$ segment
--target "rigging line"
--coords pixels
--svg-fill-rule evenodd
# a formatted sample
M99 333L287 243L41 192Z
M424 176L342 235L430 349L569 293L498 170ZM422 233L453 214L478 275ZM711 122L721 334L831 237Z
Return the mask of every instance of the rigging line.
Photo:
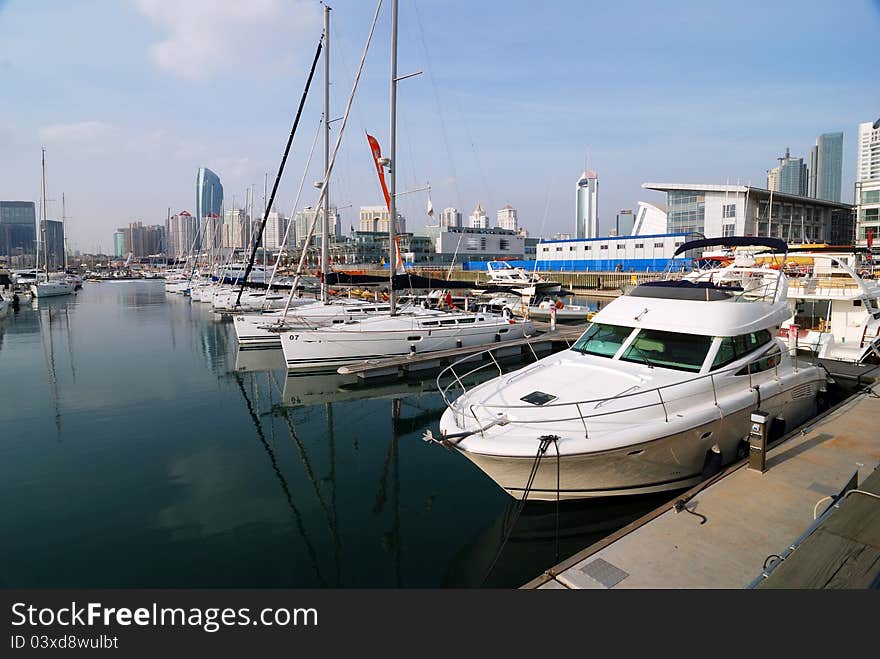
M320 210L326 196L327 183L332 173L353 102L355 93L359 83L369 48L379 16L382 0L378 0L376 9L370 29L361 58L358 70L346 107L331 158L323 178L317 206ZM308 253L304 248L301 255L294 280L283 314L278 323L282 325L288 313L293 294L301 279L301 272ZM317 214L311 224L306 239L306 244L310 242L315 230L318 217Z
M241 285L236 300L235 307L239 306L242 293L253 266L257 251L257 246L261 240L269 212L273 205L276 195L300 120L324 43L325 36L323 32L317 46L315 54L300 101L294 121L273 185L271 193L266 203L262 221L259 226L257 238L243 276Z
M317 127L309 153L290 216L291 220L286 229L282 241L282 246L279 250L266 291L265 304L271 291L272 284L274 280L281 261L282 254L288 243L288 239L291 228L295 225L295 220L296 210L298 206L305 181L307 177L316 145L321 132L321 128L323 124L324 118L322 114Z

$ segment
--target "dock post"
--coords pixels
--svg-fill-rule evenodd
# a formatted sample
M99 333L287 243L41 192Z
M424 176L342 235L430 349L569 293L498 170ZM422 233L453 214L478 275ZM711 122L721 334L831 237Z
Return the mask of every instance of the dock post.
M770 414L761 410L757 410L750 415L751 427L749 435L749 453L748 468L762 473L766 471L766 448L770 422Z

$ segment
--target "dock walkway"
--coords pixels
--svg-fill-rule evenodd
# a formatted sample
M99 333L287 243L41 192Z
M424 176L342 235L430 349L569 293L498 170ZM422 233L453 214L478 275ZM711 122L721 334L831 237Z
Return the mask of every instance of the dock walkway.
M557 565L523 588L607 589L686 588L742 588L758 584L764 587L820 587L816 564L826 565L821 575L838 574L833 565L836 560L845 573L858 574L858 579L833 581L834 587L862 587L880 573L880 500L858 495L849 497L833 515L839 515L848 508L867 511L861 522L845 525L852 537L839 540L846 534L838 531L836 544L825 537L823 558L795 574L793 558L804 559L801 547L789 550L814 524L814 510L821 499L841 493L856 473L858 485L866 482L880 462L880 394L880 385L873 385L789 435L767 452L767 470L763 473L747 469L745 462L734 465L712 480L676 497L665 505ZM763 572L779 555L791 554L766 581L760 581ZM683 498L686 510L677 513L674 503ZM811 571L815 576L810 580L797 578ZM828 507L828 500L818 506L819 515ZM823 552L823 544L813 548Z

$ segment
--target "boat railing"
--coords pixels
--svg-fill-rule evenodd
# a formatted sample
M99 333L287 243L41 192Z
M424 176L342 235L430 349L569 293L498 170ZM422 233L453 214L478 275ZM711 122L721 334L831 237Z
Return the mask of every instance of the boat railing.
M660 408L666 424L675 413L675 403L682 400L689 405L692 399L688 393L678 399L673 393L675 388L688 387L701 382L708 382L711 387L714 406L719 407L719 390L729 391L731 383L745 391L753 391L756 397L756 404L760 404L760 387L770 381L780 381L779 369L782 350L778 341L771 341L759 354L746 362L676 382L648 389L637 389L631 387L616 395L575 401L551 402L538 406L529 403L517 404L458 404L468 390L465 381L483 370L495 369L499 377L504 375L502 366L493 354L494 348L459 360L442 371L437 377L437 386L446 405L453 411L457 427L465 429L464 416L468 415L473 418L477 428L485 427L485 423L502 420L503 424L516 424L525 425L580 421L583 426L585 438L589 438L588 420L652 408ZM511 419L506 414L513 410L537 410L547 410L541 418ZM796 339L785 349L796 373L802 366ZM455 369L481 355L489 357L467 372L459 373ZM733 374L748 377L741 380L718 379ZM603 409L608 403L624 403L611 409ZM461 393L450 401L451 393L457 388ZM815 357L807 364L815 366L818 362ZM451 376L451 381L444 385L440 381ZM518 372L511 374L511 379L520 376Z

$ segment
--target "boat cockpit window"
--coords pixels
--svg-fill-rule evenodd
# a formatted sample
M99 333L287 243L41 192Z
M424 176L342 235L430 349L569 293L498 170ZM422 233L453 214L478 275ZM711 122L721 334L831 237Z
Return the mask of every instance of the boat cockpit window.
M652 366L699 373L713 340L710 336L686 334L648 329L641 329L633 341L621 357L623 361L642 363Z
M624 342L632 334L633 328L629 327L593 323L571 348L572 350L586 354L608 357L613 357Z
M723 337L719 350L712 364L712 370L715 370L733 362L743 357L771 341L772 337L769 331L765 330L759 330L759 331L734 337Z
M737 372L736 375L742 375L753 374L769 370L774 368L781 362L781 350L777 344L768 349L760 359L752 363L748 364Z

